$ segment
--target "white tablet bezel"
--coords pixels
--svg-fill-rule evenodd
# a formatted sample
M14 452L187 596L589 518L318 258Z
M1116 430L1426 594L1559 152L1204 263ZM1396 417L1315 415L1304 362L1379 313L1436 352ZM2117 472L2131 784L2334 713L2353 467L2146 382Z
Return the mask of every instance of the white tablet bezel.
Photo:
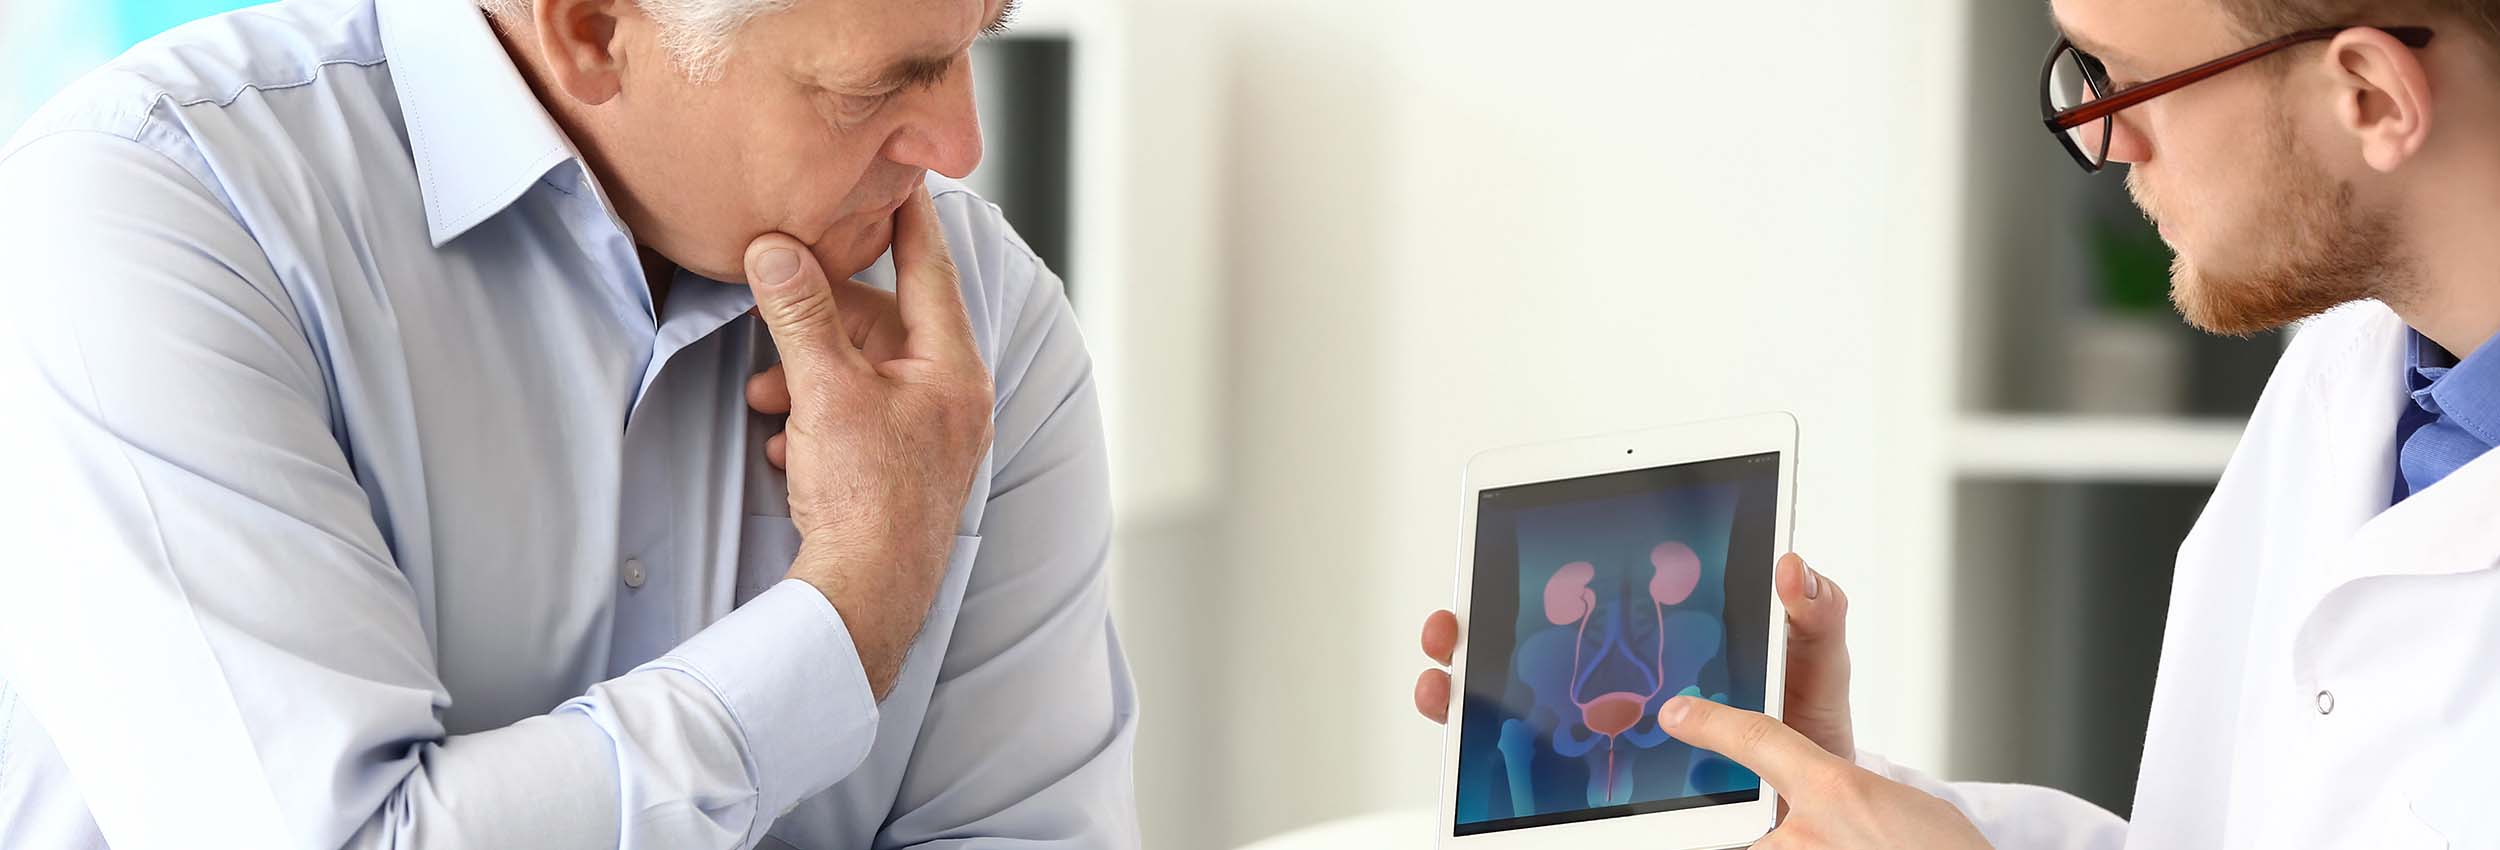
M1463 486L1455 611L1461 624L1461 638L1454 659L1436 831L1438 847L1450 850L1529 850L1533 848L1634 846L1664 850L1720 850L1745 846L1763 837L1774 825L1778 797L1766 780L1757 800L1463 836L1456 835L1455 812L1460 730L1464 721L1467 639L1474 575L1478 493L1486 490L1775 452L1780 455L1772 556L1791 551L1798 429L1795 418L1785 413L1770 413L1631 432L1491 450L1470 459ZM1784 683L1786 620L1775 593L1769 596L1764 713L1781 717Z

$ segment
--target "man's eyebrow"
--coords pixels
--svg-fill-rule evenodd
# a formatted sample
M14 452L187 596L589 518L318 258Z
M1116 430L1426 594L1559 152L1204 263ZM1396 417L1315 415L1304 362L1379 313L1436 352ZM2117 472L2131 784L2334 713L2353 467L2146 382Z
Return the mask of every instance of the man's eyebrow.
M876 76L875 88L904 88L933 85L941 81L952 69L957 56L951 54L944 56L909 57L896 62ZM983 37L1001 35L1008 29L1018 8L1018 0L1004 0L998 12L983 29Z
M2142 66L2124 53L2111 50L2106 46L2086 36L2080 35L2060 22L2056 26L2065 39L2083 52L2107 64L2112 62L2132 68L2141 68Z
M939 57L912 57L899 60L878 75L874 88L883 89L933 85L943 80L952 68L955 61L954 55Z

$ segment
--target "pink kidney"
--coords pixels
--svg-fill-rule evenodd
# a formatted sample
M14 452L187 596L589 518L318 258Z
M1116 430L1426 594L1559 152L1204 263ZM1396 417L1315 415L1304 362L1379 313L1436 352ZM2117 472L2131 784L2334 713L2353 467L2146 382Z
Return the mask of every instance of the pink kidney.
M1545 613L1551 624L1562 625L1578 622L1587 616L1594 597L1588 586L1594 577L1594 567L1590 562L1573 562L1562 567L1549 579L1544 596Z
M1697 554L1686 544L1675 541L1666 541L1653 548L1651 558L1655 571L1649 590L1654 599L1662 605L1675 605L1686 600L1696 587L1700 578L1701 565ZM1549 614L1552 608L1553 593L1549 582L1548 599Z

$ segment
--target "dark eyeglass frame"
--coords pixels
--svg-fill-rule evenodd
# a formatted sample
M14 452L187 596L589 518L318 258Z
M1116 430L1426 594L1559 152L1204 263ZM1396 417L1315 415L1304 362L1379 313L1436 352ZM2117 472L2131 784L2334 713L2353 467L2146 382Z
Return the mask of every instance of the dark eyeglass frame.
M2113 92L2102 91L2103 81L2087 73L2084 82L2094 92L2091 101L2060 111L2054 106L2054 79L2058 64L2068 51L2095 64L2100 61L2062 35L2049 52L2041 72L2041 109L2048 130L2086 172L2098 172L2106 166L2114 114L2293 46L2332 38L2352 28L2378 29L2411 48L2425 48L2432 40L2433 30L2426 27L2328 27L2292 33L2184 70ZM2103 123L2098 152L2085 151L2068 132L2096 121Z

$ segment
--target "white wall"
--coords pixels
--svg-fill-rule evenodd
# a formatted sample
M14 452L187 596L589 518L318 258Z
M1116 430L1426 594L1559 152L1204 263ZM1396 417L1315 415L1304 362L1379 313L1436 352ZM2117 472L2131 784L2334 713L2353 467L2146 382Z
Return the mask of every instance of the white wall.
M1140 796L1152 847L1220 847L1324 818L1433 802L1441 737L1409 707L1420 618L1449 602L1460 466L1483 447L1771 409L1793 410L1805 427L1798 546L1851 591L1858 608L1862 724L1870 741L1917 759L1942 752L1930 709L1903 718L1886 685L1940 692L1932 664L1883 651L1935 619L1918 599L1935 590L1934 571L1903 568L1903 558L1941 558L1933 543L1887 524L1892 511L1940 509L1941 492L1924 484L1888 486L1900 466L1933 451L1949 375L1931 374L1942 350L1903 324L1950 306L1951 160L1961 93L1951 76L1961 4L1928 0L1690 4L1619 0L1526 4L1468 0L1138 0L1193 5L1220 71L1215 120L1226 151L1216 209L1223 299L1221 487L1206 513L1131 527L1121 546L1122 615L1148 701Z

